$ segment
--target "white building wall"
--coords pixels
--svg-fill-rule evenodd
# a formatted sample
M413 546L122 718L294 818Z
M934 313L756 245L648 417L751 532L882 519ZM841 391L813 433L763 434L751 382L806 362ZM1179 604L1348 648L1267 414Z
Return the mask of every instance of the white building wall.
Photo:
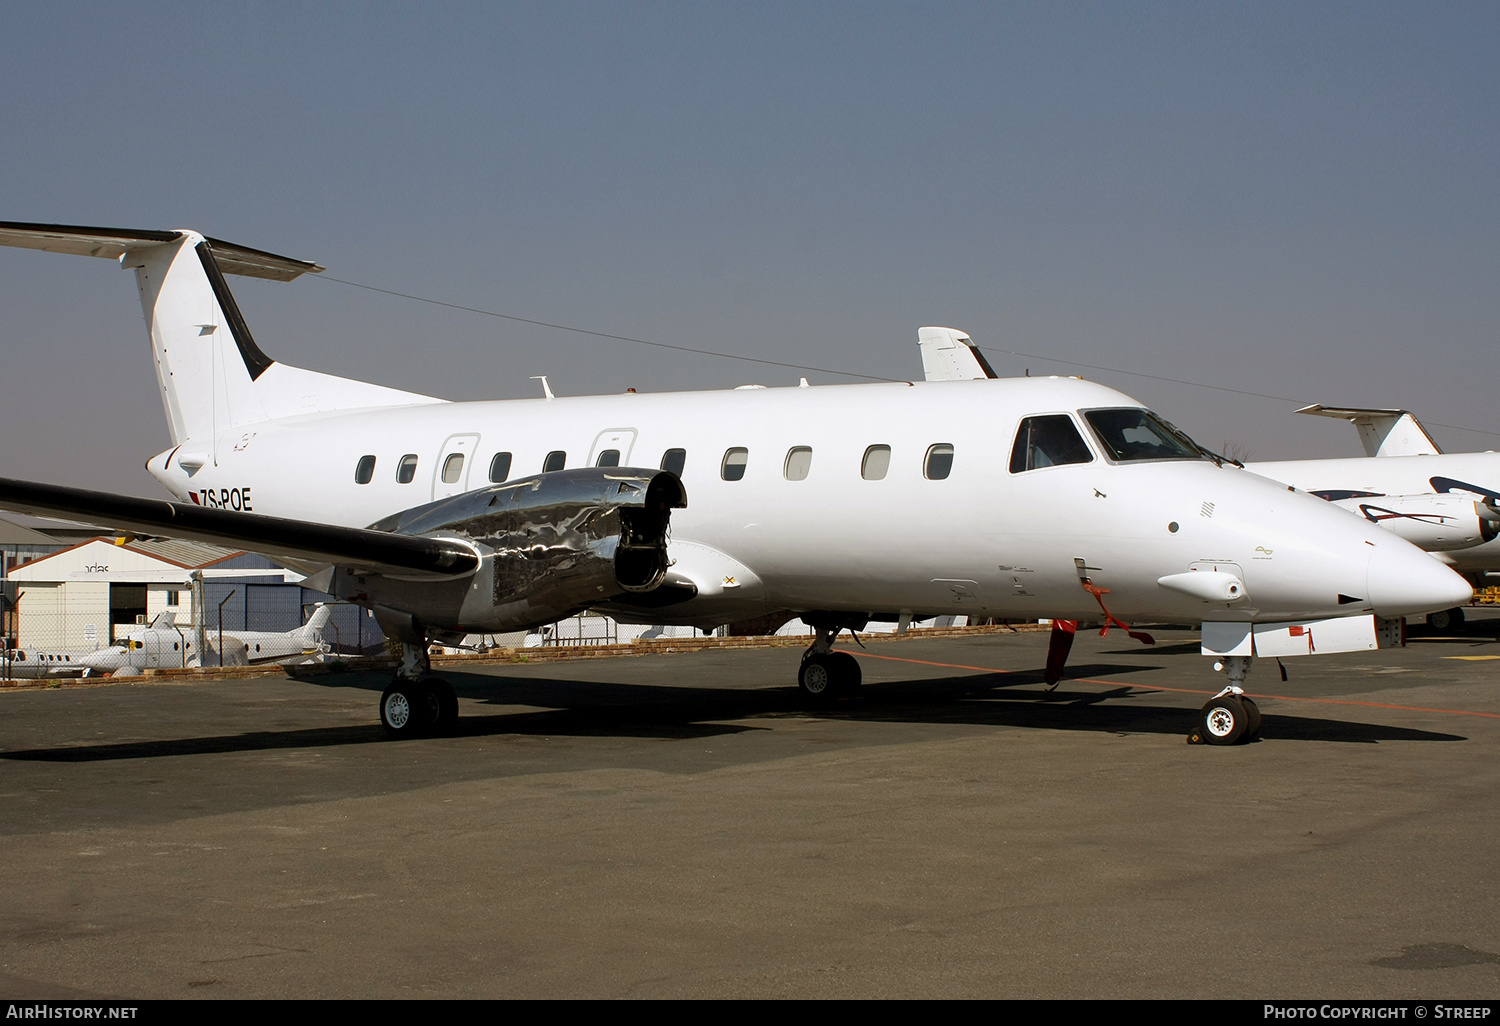
M17 629L18 647L60 652L81 652L109 646L109 587L107 582L29 582L21 586L17 610ZM90 627L94 638L89 637Z

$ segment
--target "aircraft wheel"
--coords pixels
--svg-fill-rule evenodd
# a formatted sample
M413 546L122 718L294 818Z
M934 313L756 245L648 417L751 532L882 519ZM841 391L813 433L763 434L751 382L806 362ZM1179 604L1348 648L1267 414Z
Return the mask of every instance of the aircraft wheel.
M798 685L805 697L816 702L830 701L838 689L839 674L837 668L837 664L833 656L812 654L804 658L799 668Z
M437 719L437 697L432 690L421 683L398 678L384 692L380 701L380 717L382 725L392 739L405 739L420 736L428 731Z
M1439 631L1444 631L1461 628L1465 622L1465 616L1462 608L1453 608L1429 614L1426 619L1428 626Z
M1211 745L1232 745L1245 738L1250 717L1240 699L1231 694L1211 699L1201 710L1198 730L1204 742Z
M438 733L446 734L452 732L456 728L459 714L456 694L450 682L438 676L425 676L421 682L428 690L436 704L435 726Z
M1246 731L1243 740L1247 742L1259 736L1262 720L1262 715L1257 704L1247 695L1237 696L1247 715Z

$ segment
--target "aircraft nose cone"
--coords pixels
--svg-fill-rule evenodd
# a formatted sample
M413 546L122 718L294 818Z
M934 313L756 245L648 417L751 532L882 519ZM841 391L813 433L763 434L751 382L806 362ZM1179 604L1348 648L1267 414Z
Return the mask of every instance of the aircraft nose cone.
M1471 586L1457 573L1428 554L1411 545L1393 545L1385 541L1377 547L1371 557L1368 570L1369 597L1377 614L1388 618L1426 614L1467 604L1474 594Z

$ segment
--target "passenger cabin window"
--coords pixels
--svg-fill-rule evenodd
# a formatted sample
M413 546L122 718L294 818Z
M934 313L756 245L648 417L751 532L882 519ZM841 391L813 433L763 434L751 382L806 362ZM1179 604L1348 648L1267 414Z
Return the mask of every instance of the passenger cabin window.
M739 447L727 449L721 465L721 478L726 481L738 481L744 477L748 460L748 449Z
M441 475L443 483L452 485L458 483L461 477L465 458L463 453L452 453L445 459Z
M1018 473L1052 466L1092 462L1093 457L1070 417L1064 414L1028 417L1021 422L1014 443L1010 464L1010 473Z
M666 451L662 458L660 466L662 470L670 472L680 477L685 467L686 450L681 448L674 448Z
M1202 451L1185 433L1143 408L1097 409L1085 412L1084 417L1112 460L1123 462L1128 461L1202 458Z
M552 472L564 469L566 460L566 451L553 451L548 453L543 466L543 472Z
M362 485L370 483L373 477L376 460L375 455L365 455L358 461L355 473L355 483Z
M952 444L946 443L940 443L929 446L924 461L924 476L931 480L942 480L948 478L951 472L954 454L954 448Z
M512 454L508 452L499 452L493 457L489 468L489 481L493 483L500 483L508 479L510 473L512 458Z
M398 465L397 476L397 481L402 484L411 483L415 476L418 458L414 453L403 456Z
M800 446L789 449L784 464L784 478L790 481L800 481L806 479L810 470L812 451L810 447Z
M618 467L620 463L621 454L619 450L613 449L609 449L601 452L596 461L596 467Z
M891 450L889 445L872 445L866 449L862 460L861 477L867 480L881 480L885 478L888 472Z

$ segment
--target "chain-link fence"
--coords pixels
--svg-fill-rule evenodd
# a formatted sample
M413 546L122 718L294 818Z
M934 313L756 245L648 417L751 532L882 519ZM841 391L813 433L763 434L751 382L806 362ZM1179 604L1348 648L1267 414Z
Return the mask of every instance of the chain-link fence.
M261 581L207 581L195 587L5 581L0 589L0 680L124 674L199 666L318 663L384 654L384 634L368 611L295 586Z

